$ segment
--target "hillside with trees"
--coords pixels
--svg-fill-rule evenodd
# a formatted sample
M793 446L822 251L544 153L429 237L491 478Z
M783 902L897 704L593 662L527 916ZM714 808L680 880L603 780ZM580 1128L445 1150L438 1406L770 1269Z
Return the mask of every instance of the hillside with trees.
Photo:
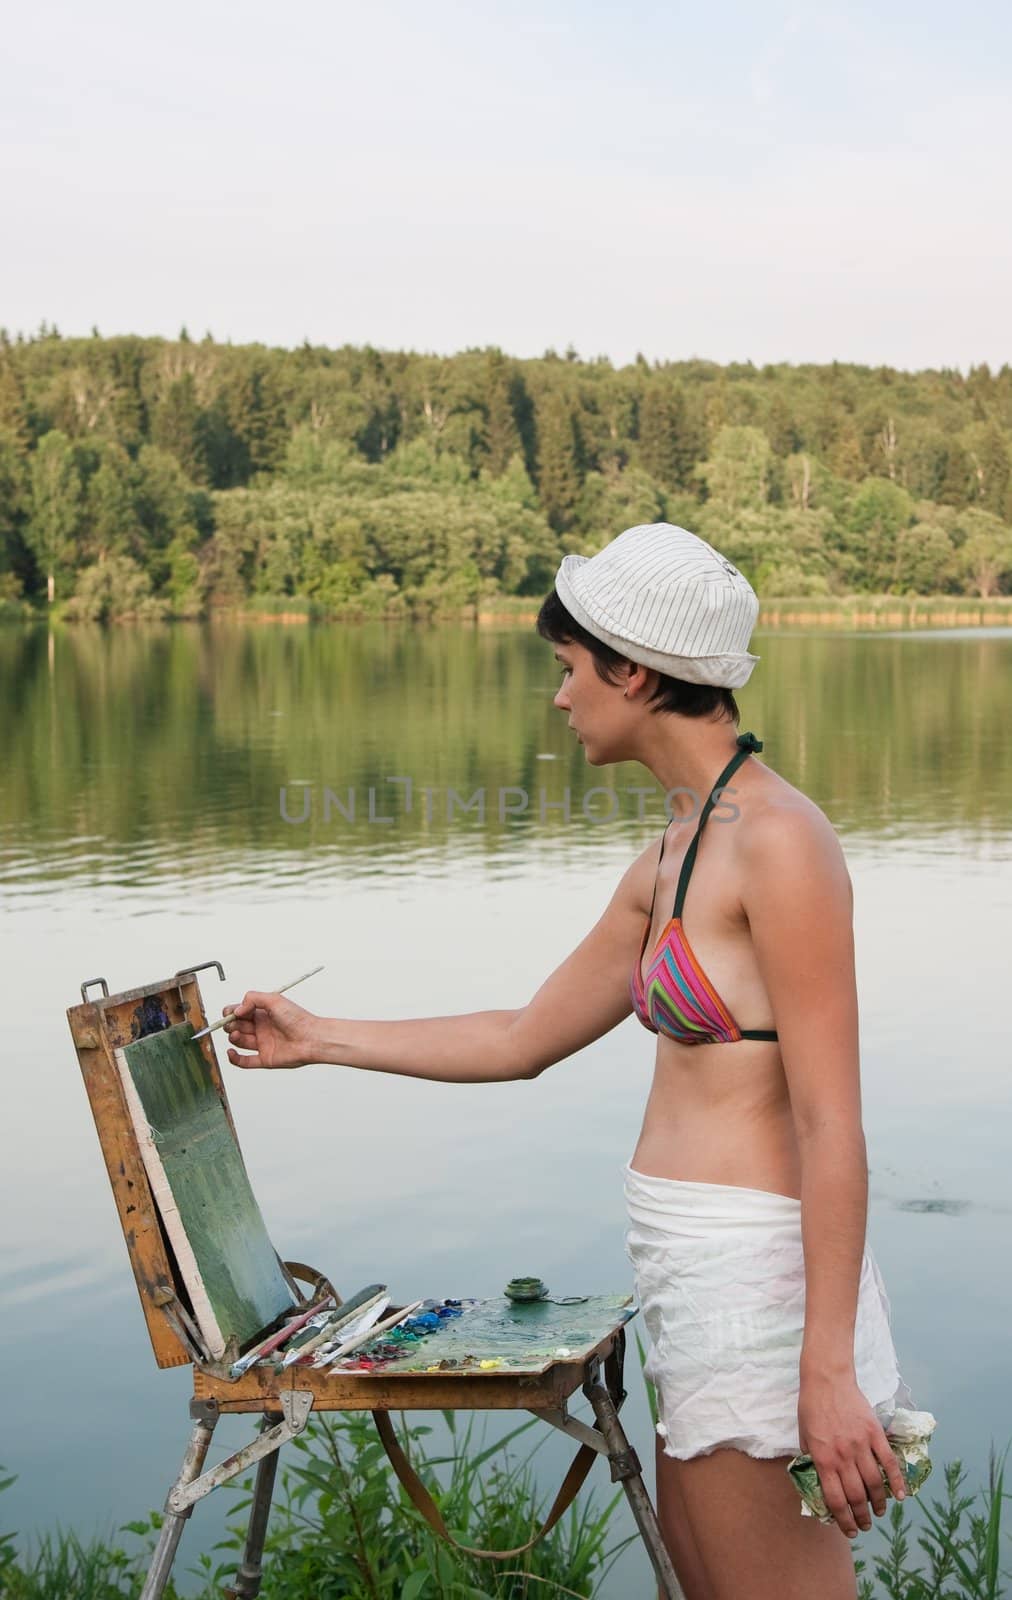
M970 595L986 598L1012 592L1012 368L904 372L883 367L718 365L700 360L619 366L567 353L520 361L491 348L444 357L356 348L235 346L188 338L64 338L45 326L31 339L0 334L0 605L9 615L55 607L67 618L196 617L221 609L298 610L317 616L432 615L506 595L542 596L566 551L591 552L632 523L664 519L688 526L715 544L746 572L761 596Z

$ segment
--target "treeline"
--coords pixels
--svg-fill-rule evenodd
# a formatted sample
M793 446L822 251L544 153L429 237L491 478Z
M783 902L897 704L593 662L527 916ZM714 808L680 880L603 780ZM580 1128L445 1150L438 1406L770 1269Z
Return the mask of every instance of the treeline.
M234 347L210 339L64 338L45 326L31 339L0 334L0 605L11 615L56 603L64 616L95 619L202 615L215 608L299 609L320 615L427 613L457 609L501 594L540 595L548 589L562 553L593 550L632 523L665 519L692 527L736 561L764 597L865 593L993 595L1012 592L1012 368L909 373L881 367L636 362L623 368L567 353L517 361L492 348L442 357L361 349Z

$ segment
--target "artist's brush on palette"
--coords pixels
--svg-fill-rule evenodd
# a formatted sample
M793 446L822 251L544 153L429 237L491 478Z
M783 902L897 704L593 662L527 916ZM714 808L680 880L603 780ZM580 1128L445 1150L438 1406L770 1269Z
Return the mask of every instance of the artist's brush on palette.
M371 1302L368 1307L355 1316L327 1329L324 1338L314 1343L311 1351L300 1349L296 1351L293 1358L298 1365L310 1364L317 1366L330 1359L330 1353L342 1347L344 1343L361 1335L369 1337L374 1327L387 1312L390 1304L390 1294L386 1292ZM287 1356L285 1364L290 1364Z
M364 1325L363 1318L375 1308L377 1319L389 1305L389 1295L385 1285L373 1285L361 1291L333 1311L316 1318L292 1338L286 1349L282 1363L285 1367L306 1358L324 1344L332 1342L344 1328L350 1335L352 1323Z
M238 1378L257 1362L276 1350L320 1312L326 1309L333 1297L329 1295L305 1310L283 1328L261 1342L245 1355L231 1365L230 1371L232 1378Z
M268 992L278 994L285 993L307 979L323 970L323 964L317 967L284 985ZM200 1039L222 1027L230 1020L231 1014L220 1018L213 1023L193 1035L194 1040Z
M331 1305L334 1296L328 1295L289 1319L283 1327L262 1340L232 1365L230 1371L232 1378L239 1378L254 1365L274 1354L276 1370L286 1366L309 1349L341 1337L342 1329L347 1337L365 1325L363 1320L371 1311L373 1322L382 1315L390 1302L385 1285L373 1284L359 1291L347 1301L335 1307ZM284 1346L289 1352L279 1359Z
M382 1333L389 1331L408 1319L424 1304L421 1300L417 1300L384 1320L375 1323L370 1327L351 1337L321 1358L319 1355L313 1365L329 1367Z

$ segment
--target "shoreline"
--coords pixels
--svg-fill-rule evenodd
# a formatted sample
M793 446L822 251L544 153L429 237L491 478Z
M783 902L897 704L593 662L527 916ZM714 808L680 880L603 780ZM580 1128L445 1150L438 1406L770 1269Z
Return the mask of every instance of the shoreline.
M999 596L983 600L970 597L869 595L836 599L821 597L779 597L760 603L757 630L791 628L896 630L925 628L1012 627L1012 596ZM540 603L524 597L498 597L493 601L419 613L407 607L369 614L355 609L327 615L314 614L309 607L287 609L213 608L199 616L150 619L160 625L184 622L235 624L328 625L374 622L415 624L466 623L479 627L535 624ZM1 619L11 626L51 625L53 620L71 627L89 626L63 617L39 614ZM146 619L126 618L107 625L123 627Z

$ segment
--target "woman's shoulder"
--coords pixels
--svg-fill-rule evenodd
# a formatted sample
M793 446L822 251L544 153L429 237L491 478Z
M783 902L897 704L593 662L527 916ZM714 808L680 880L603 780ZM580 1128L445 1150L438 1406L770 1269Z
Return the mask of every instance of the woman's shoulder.
M764 781L751 790L741 808L741 826L737 831L736 844L740 861L747 870L761 865L767 874L772 866L799 873L823 870L846 873L844 853L836 827L823 809L808 795L769 769L764 769Z

